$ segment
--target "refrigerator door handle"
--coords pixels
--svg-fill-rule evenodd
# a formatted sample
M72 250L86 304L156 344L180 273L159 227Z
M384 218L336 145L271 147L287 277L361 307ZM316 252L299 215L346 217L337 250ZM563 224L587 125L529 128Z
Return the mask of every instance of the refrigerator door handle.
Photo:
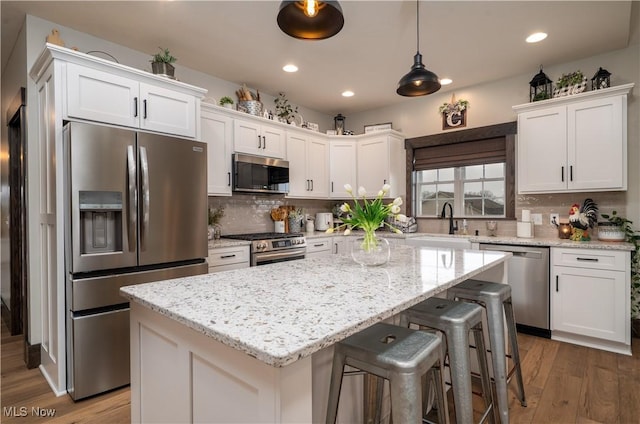
M134 251L136 248L136 238L137 216L137 212L136 207L137 203L136 180L136 164L133 145L129 145L127 148L127 160L128 182L128 212L127 227L128 247L129 251Z
M148 238L149 224L149 206L150 202L149 187L149 171L146 147L140 146L141 187L142 194L141 211L141 216L140 247L142 251L146 250L146 242Z

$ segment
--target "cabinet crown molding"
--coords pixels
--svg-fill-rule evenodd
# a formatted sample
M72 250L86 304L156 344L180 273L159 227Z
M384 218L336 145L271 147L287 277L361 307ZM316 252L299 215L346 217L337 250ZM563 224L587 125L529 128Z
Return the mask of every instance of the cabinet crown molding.
M47 43L44 49L34 63L29 74L32 79L37 82L54 59L58 59L63 61L77 64L123 76L134 79L140 82L148 82L154 84L160 83L174 90L186 93L202 99L208 91L207 89L195 86L182 82L168 78L155 75L150 72L138 69L67 48Z
M513 110L518 113L524 112L572 103L617 95L628 95L636 83L629 83L604 89L589 91L577 94L549 99L535 102L512 106Z

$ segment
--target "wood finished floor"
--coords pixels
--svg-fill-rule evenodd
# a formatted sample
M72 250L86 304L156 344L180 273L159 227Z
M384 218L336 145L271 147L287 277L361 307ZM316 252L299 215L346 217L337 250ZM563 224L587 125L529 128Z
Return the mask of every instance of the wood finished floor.
M528 407L521 407L515 395L515 381L510 384L510 414L512 423L575 423L586 424L603 423L640 424L640 339L633 339L633 356L621 355L530 336L519 334L519 342ZM62 424L79 423L130 423L130 390L126 388L75 403L67 396L55 397L38 369L27 370L22 360L22 336L10 336L6 326L2 322L0 395L2 408L1 423L58 423ZM39 417L32 414L32 408L55 409L55 417ZM20 414L20 407L26 407L27 417L10 416L8 407Z

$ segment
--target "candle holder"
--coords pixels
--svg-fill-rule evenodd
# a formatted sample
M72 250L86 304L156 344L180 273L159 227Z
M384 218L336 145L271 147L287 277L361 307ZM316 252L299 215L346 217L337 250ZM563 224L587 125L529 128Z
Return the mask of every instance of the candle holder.
M569 223L560 223L558 227L558 235L560 239L569 239L571 235L571 227Z

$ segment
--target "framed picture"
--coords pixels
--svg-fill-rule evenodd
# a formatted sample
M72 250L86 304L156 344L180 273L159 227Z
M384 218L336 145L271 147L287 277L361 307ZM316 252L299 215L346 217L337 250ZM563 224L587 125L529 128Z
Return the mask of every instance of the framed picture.
M365 125L364 128L364 134L382 130L392 129L392 124L393 123L390 122L386 123L382 123L370 125Z

